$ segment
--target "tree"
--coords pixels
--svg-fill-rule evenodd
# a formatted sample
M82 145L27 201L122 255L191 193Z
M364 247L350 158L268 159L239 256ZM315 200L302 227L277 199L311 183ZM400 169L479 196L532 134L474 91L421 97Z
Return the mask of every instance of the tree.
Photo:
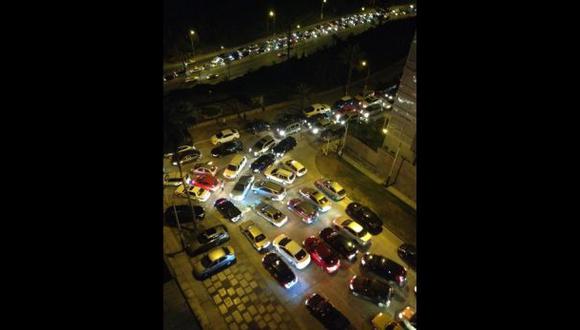
M303 83L299 83L296 87L295 94L294 96L300 100L300 110L304 109L307 101L309 102L310 100L311 92L311 88L305 84Z
M341 62L348 66L348 74L346 83L345 88L345 95L348 95L349 91L350 84L352 76L352 72L353 68L357 66L357 65L365 56L365 54L358 44L350 44L348 47L344 48L342 52L338 55Z
M174 152L177 147L178 146L183 144L192 142L192 140L188 130L191 125L195 123L196 120L194 111L190 103L182 101L175 102L169 99L164 106L163 126L164 142L164 152Z

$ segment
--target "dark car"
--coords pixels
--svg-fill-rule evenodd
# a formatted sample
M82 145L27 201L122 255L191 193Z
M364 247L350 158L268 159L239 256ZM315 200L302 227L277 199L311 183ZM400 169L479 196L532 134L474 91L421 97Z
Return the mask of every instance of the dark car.
M166 209L164 213L165 217L165 224L172 227L177 227L177 218L182 226L186 224L192 224L194 220L191 209L188 205L179 205L174 208L173 206ZM205 212L204 208L200 206L194 205L193 208L197 222L203 220L205 216Z
M281 141L275 146L272 149L273 153L278 157L282 157L288 152L295 148L297 144L295 138L293 137L287 137Z
M253 172L261 172L274 163L276 158L273 154L269 153L263 155L258 158L252 163L250 167Z
M292 287L297 281L297 279L295 275L288 265L274 252L270 252L263 257L262 263L266 270L283 286L288 289Z
M180 146L176 152L172 156L172 164L176 166L179 164L183 164L191 162L196 161L201 158L201 152L192 146Z
M210 251L200 259L192 264L194 277L199 280L203 280L223 270L237 262L235 252L232 246L228 246L224 247L219 247Z
M219 198L214 204L214 205L221 215L225 218L235 223L241 219L242 215L241 211L230 201L224 198Z
M330 303L330 302L320 295L316 293L314 293L307 298L305 304L308 311L323 324L325 328L331 330L335 330L352 329L351 325L347 318Z
M353 202L348 205L346 209L346 213L353 219L362 226L369 232L373 235L379 235L382 231L382 222L380 218L371 210L367 207L355 202Z
M371 271L378 275L384 279L391 282L395 282L399 287L404 287L407 281L407 271L404 267L392 260L381 255L366 253L361 259L361 268L365 271Z
M359 250L358 251L359 246L355 241L347 237L331 227L327 227L322 230L319 235L326 243L336 251L344 258L350 261L354 260Z
M368 277L364 276L358 276L354 275L350 281L349 288L352 294L356 296L360 296L375 303L380 307L387 307L390 305L393 294L393 288L386 282Z
M340 267L340 260L338 254L329 247L325 242L318 238L314 236L309 236L303 243L305 250L311 255L311 259L325 271L330 274L336 272Z
M230 240L229 233L224 225L219 225L207 229L203 231L196 236L192 232L188 231L182 231L185 245L185 249L188 255L192 257L216 247Z
M267 131L271 129L270 124L263 120L258 119L248 123L245 127L246 131L250 133L255 134L262 132Z
M219 145L211 150L211 152L212 156L218 158L227 155L233 154L235 153L243 150L243 145L241 141L236 139Z
M416 270L416 248L413 244L404 243L399 247L397 252L399 257L412 268Z

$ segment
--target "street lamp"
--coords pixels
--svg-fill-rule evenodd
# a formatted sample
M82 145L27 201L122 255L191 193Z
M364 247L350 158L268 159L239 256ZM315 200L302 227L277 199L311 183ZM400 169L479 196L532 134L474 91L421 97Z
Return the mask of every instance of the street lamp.
M362 9L360 10L365 11L365 7L364 6L360 8Z
M194 54L194 39L196 32L194 30L190 30L189 32L189 36L191 44L192 52L192 57Z
M275 33L275 26L276 18L275 14L273 10L270 10L269 13L269 17L272 18L273 22L273 29L272 31L274 35Z
M364 59L361 63L362 67L366 67L367 69L367 74L365 80L365 82L363 90L363 98L366 94L367 87L368 85L368 81L370 74L370 65L367 65L367 63Z
M321 5L321 14L320 19L323 20L324 15L323 13L324 5L326 2L326 0L322 0Z
M300 25L297 25L296 28L299 29L300 29Z

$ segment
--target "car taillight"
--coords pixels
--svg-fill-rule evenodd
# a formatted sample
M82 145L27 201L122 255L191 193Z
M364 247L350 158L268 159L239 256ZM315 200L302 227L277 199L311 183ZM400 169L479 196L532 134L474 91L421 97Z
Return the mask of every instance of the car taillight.
M336 265L327 267L327 271L331 273L339 269L340 265L340 261L338 261Z

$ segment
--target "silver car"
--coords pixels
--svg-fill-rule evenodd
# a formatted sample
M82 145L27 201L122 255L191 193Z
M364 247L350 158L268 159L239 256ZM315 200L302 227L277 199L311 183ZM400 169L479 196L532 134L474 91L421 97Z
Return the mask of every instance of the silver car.
M252 186L252 191L257 194L267 197L275 201L282 201L286 197L287 193L285 188L281 185L271 181L265 180L261 180L256 182Z
M257 214L273 225L277 227L281 227L288 221L288 217L280 211L274 207L267 203L262 202L257 205L254 208Z
M230 193L230 197L236 201L240 201L244 199L251 187L255 179L256 178L252 175L244 175L246 176L241 176L237 183L235 185Z

